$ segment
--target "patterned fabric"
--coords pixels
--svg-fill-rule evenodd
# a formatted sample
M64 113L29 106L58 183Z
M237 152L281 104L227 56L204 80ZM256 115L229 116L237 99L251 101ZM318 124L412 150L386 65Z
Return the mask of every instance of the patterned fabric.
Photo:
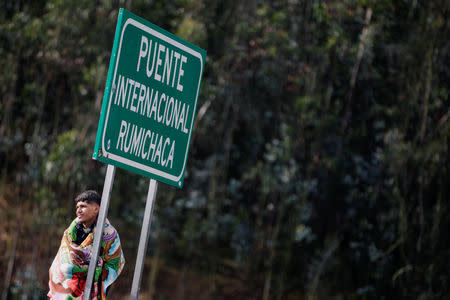
M82 299L84 288L86 284L86 280L93 243L95 228L80 245L76 244L77 238L77 220L76 218L65 231L57 254L49 270L49 286L50 290L47 296L53 299ZM125 261L120 243L119 235L113 226L106 219L101 245L100 253L95 272L93 288L91 294L92 299L106 299L106 293L107 289L117 278L123 268ZM70 255L71 251L75 253L85 261L80 267L72 261Z

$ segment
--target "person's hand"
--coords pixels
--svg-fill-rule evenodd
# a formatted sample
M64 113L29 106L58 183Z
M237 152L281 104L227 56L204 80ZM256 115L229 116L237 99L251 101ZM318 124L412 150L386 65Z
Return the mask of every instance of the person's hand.
M74 251L70 251L70 259L72 263L80 267L81 267L86 263L83 256Z

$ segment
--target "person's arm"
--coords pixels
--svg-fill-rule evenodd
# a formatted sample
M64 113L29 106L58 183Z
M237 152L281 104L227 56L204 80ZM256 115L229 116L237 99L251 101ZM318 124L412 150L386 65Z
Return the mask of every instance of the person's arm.
M118 234L116 232L116 236L112 241L106 242L103 248L104 252L102 256L103 260L102 273L103 288L105 290L115 281L122 270L125 261Z

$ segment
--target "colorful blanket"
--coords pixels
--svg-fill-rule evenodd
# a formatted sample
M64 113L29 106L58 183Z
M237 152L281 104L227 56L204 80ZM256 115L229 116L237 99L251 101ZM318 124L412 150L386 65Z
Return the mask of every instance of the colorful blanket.
M76 238L76 232L77 220L76 218L65 231L57 254L49 270L49 289L48 298L59 300L60 299L82 299L84 289L93 245L94 231L90 232L84 241L79 245L75 244ZM125 262L118 233L107 219L104 226L104 231L101 243L101 249L95 272L93 288L91 293L92 299L106 299L106 292L109 286L115 281L122 270ZM77 258L76 262L73 257Z

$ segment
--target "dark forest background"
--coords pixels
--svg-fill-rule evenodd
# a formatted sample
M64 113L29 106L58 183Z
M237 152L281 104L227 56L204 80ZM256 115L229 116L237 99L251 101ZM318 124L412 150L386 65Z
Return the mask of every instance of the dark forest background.
M107 166L91 159L119 8L125 8L208 51L183 189L159 185L140 299L450 299L450 154L449 88L450 76L450 42L449 1L441 0L329 0L229 1L205 0L145 1L70 0L5 0L0 2L0 287L3 299L45 299L49 268L65 228L75 216L73 198L87 187L101 191ZM119 231L127 260L126 268L111 291L111 299L125 299L129 296L149 179L117 169L108 217Z

